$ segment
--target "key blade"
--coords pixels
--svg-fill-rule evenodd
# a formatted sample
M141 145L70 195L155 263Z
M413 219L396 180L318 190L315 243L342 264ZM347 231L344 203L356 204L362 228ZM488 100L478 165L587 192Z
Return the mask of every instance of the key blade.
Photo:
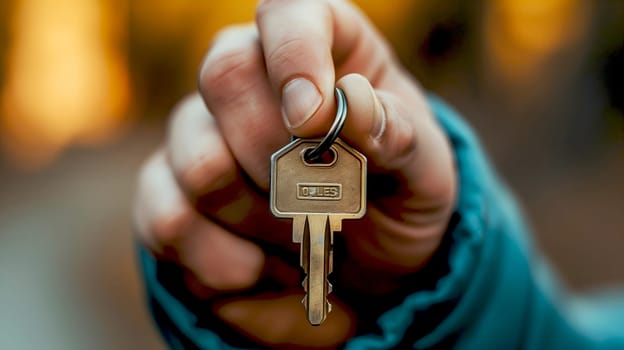
M307 293L308 289L308 278L307 278L309 271L310 251L309 228L307 217L305 216L296 216L293 221L293 242L300 243L300 265L304 271L304 273L307 275L302 283L305 292Z
M306 223L304 231L303 244L308 246L307 262L308 274L306 280L307 293L304 302L306 308L308 320L313 326L318 326L325 320L330 308L327 298L329 287L327 276L330 270L329 263L330 265L331 233L329 223L328 215L318 214L306 216Z
M306 216L304 215L297 215L293 217L292 239L294 243L302 243L303 237L306 221Z

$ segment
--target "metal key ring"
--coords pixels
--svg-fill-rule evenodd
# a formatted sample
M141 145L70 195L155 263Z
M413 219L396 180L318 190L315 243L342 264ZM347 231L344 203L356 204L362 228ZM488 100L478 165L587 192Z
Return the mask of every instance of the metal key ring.
M319 160L324 153L327 152L338 137L345 123L347 115L347 101L344 92L339 88L335 88L335 94L337 102L337 106L336 115L334 121L326 135L318 145L304 155L306 161L313 162Z

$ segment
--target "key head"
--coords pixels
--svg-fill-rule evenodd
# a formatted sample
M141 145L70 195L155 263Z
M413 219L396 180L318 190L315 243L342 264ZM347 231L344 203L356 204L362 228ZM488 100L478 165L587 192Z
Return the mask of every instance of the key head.
M272 155L271 160L271 184L270 197L272 213L277 217L291 218L299 215L316 214L327 214L346 219L362 218L366 210L366 157L338 138L331 147L329 161L314 163L307 162L304 157L305 153L319 144L322 139L296 139Z

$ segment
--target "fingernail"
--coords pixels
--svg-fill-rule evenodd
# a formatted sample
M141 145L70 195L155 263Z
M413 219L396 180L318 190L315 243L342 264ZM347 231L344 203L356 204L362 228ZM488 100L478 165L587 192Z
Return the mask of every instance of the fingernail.
M313 83L304 78L295 78L289 82L283 87L282 94L282 111L285 120L289 128L295 128L300 126L306 122L317 110L321 104L322 98L319 91Z
M387 120L386 111L383 105L382 105L377 97L375 97L375 117L373 122L373 126L371 130L370 135L373 141L379 141L385 132Z

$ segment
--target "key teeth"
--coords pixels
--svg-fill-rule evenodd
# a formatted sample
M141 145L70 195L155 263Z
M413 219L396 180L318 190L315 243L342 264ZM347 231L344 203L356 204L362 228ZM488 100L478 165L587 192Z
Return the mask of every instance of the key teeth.
M322 324L332 309L332 304L327 300L327 296L333 291L333 286L326 277L333 271L333 236L330 223L326 215L312 215L307 217L301 222L304 226L294 225L298 227L293 230L293 235L297 234L301 234L300 246L300 263L305 275L301 284L305 292L301 302L304 305L309 323L314 326L318 326ZM311 299L310 288L313 288L312 292L325 294L322 298L326 305L322 305L321 296L315 294ZM314 267L314 271L313 279L310 278L310 272ZM321 285L321 279L319 273L323 275L323 282ZM320 253L319 249L324 249Z

